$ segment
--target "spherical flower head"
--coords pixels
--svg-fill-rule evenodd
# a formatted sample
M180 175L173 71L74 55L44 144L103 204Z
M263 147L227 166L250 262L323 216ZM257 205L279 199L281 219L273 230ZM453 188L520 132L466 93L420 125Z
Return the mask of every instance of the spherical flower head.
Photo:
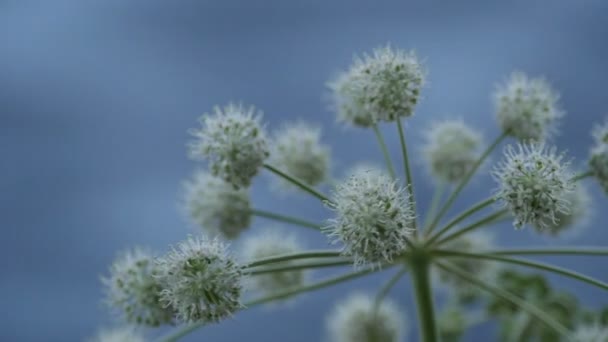
M142 334L131 327L119 327L121 328L107 329L101 330L96 336L86 341L90 342L144 342L145 340Z
M251 218L251 213L249 193L248 189L244 188L235 188L223 179L212 175L204 171L199 171L194 176L192 180L185 183L185 194L184 205L187 212L192 221L203 229L214 235L218 234L227 239L235 239L246 229L250 226Z
M261 123L261 112L256 111L254 107L247 108L242 105L229 104L223 108L215 107L213 114L204 114L200 120L202 128L190 132L197 139L190 144L190 156L194 159L208 159L212 174L220 177L230 183L236 188L249 186L252 179L258 172L269 155L269 149L265 131Z
M171 309L164 306L160 301L161 286L155 276L158 271L151 254L144 250L137 248L125 252L112 264L109 276L102 279L106 292L106 301L110 306L119 310L127 322L152 326L158 326L162 324L168 324L172 322L173 313Z
M227 245L223 243L217 238L211 239L204 237L197 238L189 237L186 241L182 242L175 247L165 256L156 260L159 270L158 279L162 286L161 302L175 310L178 320L185 322L217 322L230 316L242 306L240 299L242 287L241 282L243 273L241 268L227 251Z
M321 128L300 121L292 124L286 125L278 131L273 141L273 148L271 156L272 164L309 185L316 185L326 180L329 174L330 158L330 150L328 146L321 143Z
M554 237L560 235L566 231L577 226L581 226L585 224L591 214L592 202L588 189L582 184L577 184L573 192L566 192L564 200L569 203L568 208L568 212L557 212L555 215L555 221L550 220L546 223L547 227L546 229L535 229L538 233Z
M580 325L574 329L573 337L573 341L578 342L604 342L608 341L608 327L602 325L597 322L593 324L588 324Z
M353 174L348 180L337 186L334 192L330 208L335 211L335 218L328 220L328 226L322 230L336 243L342 243L344 246L342 250L343 254L354 258L356 266L368 264L375 266L391 261L405 251L407 246L407 239L411 236L413 223L415 216L412 206L411 199L406 189L386 175L379 172L370 171Z
M436 122L427 133L426 139L426 143L423 149L423 153L430 167L431 173L440 181L451 183L459 182L472 170L480 156L479 148L482 142L482 135L459 120L447 120L449 121Z
M529 78L521 72L514 72L505 84L499 85L494 95L497 119L503 131L523 142L530 141L542 141L555 132L555 122L565 114L558 107L559 96L543 78Z
M364 54L362 58L356 57L352 66L348 71L340 75L328 85L333 94L333 105L338 113L338 121L347 122L356 126L367 127L374 125L377 121L394 121L402 117L408 117L413 115L416 104L419 102L421 89L425 81L425 69L413 52L407 52L387 46L375 49L371 55Z
M374 300L369 296L361 294L353 294L345 300L337 304L333 311L327 319L327 324L330 337L332 342L374 342L378 341L387 342L395 342L402 341L406 328L405 324L406 320L405 316L391 300L385 300L381 302L376 311L374 307Z
M248 262L276 256L301 252L302 248L298 242L297 237L291 234L280 233L278 230L272 229L248 238L244 243L243 248L243 258ZM306 274L305 270L288 271L277 272L254 275L250 278L252 286L257 290L268 294L272 294L284 290L297 287L303 285L306 278ZM287 266L296 265L298 261L293 260L277 263L273 263L272 266Z
M505 160L494 169L493 175L499 185L494 197L507 206L515 218L514 225L518 229L529 223L537 229L543 229L548 227L550 223L557 223L557 216L563 213L568 214L570 204L567 199L568 193L574 190L573 176L569 170L570 161L564 161L564 154L556 154L556 149L540 143L525 144L518 144L517 148L508 145L505 151Z

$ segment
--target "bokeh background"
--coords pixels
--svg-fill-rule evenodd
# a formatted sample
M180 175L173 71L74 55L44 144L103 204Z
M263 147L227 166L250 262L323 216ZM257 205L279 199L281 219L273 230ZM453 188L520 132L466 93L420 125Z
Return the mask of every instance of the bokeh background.
M568 115L563 121L557 145L568 150L578 164L583 166L591 140L589 129L607 115L606 82L608 78L608 3L604 1L369 1L361 0L261 1L59 0L51 1L1 0L0 7L0 272L0 341L81 341L114 322L103 305L100 280L117 252L134 245L147 246L161 252L195 231L179 211L181 184L198 165L186 157L187 130L197 125L196 119L215 105L237 100L263 109L269 130L297 117L324 125L324 140L332 145L336 177L357 161L383 162L371 132L340 127L328 107L325 82L351 63L353 55L387 43L414 50L428 63L430 81L415 117L407 122L409 146L419 146L423 131L433 119L458 116L482 130L489 141L498 135L490 93L513 69L544 76L562 93L561 103ZM324 319L334 303L354 289L373 291L392 273L388 272L301 297L289 307L246 311L227 322L198 331L185 341L321 341L325 338ZM546 240L526 231L515 232L508 224L494 229L503 244L581 244L606 245L606 198L592 181L586 181L594 193L596 211L592 226L568 239ZM281 195L270 191L270 175L258 177L252 189L255 206L318 220L329 214L321 205L304 195ZM583 302L593 307L608 304L606 292L554 276L553 285L578 293ZM418 339L409 282L404 278L390 295L410 314L408 340ZM588 258L555 260L606 281L605 261ZM432 192L432 184L417 156L414 169L419 207L424 210ZM486 172L477 179L455 210L486 196L493 183ZM325 239L299 227L287 227L313 248L325 247ZM493 324L482 325L467 335L467 340L491 340ZM383 127L395 159L399 156L394 126ZM270 224L257 219L248 235Z

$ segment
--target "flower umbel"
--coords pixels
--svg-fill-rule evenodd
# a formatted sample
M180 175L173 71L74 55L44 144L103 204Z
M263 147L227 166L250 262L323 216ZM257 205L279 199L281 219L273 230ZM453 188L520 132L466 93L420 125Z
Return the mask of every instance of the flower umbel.
M252 178L256 175L269 155L269 149L265 131L260 122L261 112L257 112L254 107L246 108L242 105L229 104L223 108L215 107L213 114L206 114L201 117L202 128L190 132L197 139L190 144L190 156L195 159L208 159L212 174L220 177L230 183L236 188L249 186Z
M558 107L559 96L543 78L528 78L524 73L514 72L505 84L499 85L494 95L497 119L502 129L522 142L531 141L542 141L555 132L555 122L565 114Z
M175 311L178 319L185 322L217 322L231 315L242 306L240 299L242 286L241 282L243 275L242 269L228 253L226 245L216 238L212 239L204 237L196 238L190 237L176 246L165 256L156 260L159 270L158 279L162 287L161 296L161 301Z
M564 154L556 154L556 149L547 147L541 143L523 145L519 143L516 149L509 145L505 150L505 160L494 169L493 175L499 185L494 198L502 201L510 210L515 217L514 226L521 229L524 224L530 224L539 229L548 228L550 223L557 224L557 215L569 213L567 195L574 190L573 176L569 170L570 161L564 161Z
M374 342L378 341L387 342L398 342L402 340L406 330L406 317L391 300L385 300L378 306L376 311L374 307L374 302L372 298L366 295L360 294L354 294L342 302L338 303L333 311L327 320L328 330L332 342Z
M106 288L106 302L111 306L121 311L127 322L152 326L158 326L162 324L168 324L172 322L173 313L171 309L161 305L160 296L161 287L155 276L157 269L154 263L154 259L150 253L138 248L124 252L112 265L109 277L103 277L102 281Z
M333 197L331 209L335 211L336 217L328 221L328 226L323 229L336 242L344 243L343 254L354 257L355 265L371 264L376 265L385 262L390 262L395 257L404 252L407 246L407 240L413 232L412 223L415 217L410 197L406 189L399 186L397 182L386 175L379 172L367 172L363 171L352 175L347 181L336 187Z
M249 227L251 220L251 212L249 194L248 189L244 188L235 189L233 186L221 178L212 175L204 171L199 171L194 176L192 180L185 183L185 206L189 216L195 223L203 229L208 231L213 235L219 234L228 239L234 239L238 237L240 233Z
M333 81L328 84L333 93L333 104L338 113L338 121L347 122L357 126L368 127L379 121L394 121L402 117L408 117L413 115L415 107L420 98L420 92L425 80L425 71L421 63L414 53L391 48L390 46L374 49L372 55L365 54L362 58L355 58L354 63L348 71L341 74Z

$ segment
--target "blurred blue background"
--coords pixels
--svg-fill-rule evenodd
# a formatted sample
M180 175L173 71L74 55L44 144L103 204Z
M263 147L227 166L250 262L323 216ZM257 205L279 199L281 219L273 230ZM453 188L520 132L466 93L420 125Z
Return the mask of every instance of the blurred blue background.
M332 144L336 176L358 160L383 162L371 131L341 128L327 107L325 82L351 63L353 55L389 42L399 48L414 49L427 61L430 81L415 117L407 122L409 145L419 145L423 131L432 119L459 116L482 130L489 141L499 133L494 120L490 93L513 69L544 76L562 93L561 103L567 113L557 144L583 165L591 141L589 130L607 114L606 82L608 78L608 4L604 1L363 1L257 1L61 0L49 1L0 0L0 222L1 226L0 341L80 341L114 322L101 303L102 289L99 281L118 251L134 245L150 246L161 253L193 231L179 211L180 184L197 166L186 158L187 129L197 126L197 118L214 105L234 100L261 107L271 130L286 121L301 118L323 124L325 141ZM389 272L304 296L287 309L256 309L238 314L233 320L200 330L185 341L317 341L325 339L324 319L335 302L355 288L373 291L393 272ZM526 231L515 232L508 224L495 229L503 245L551 243L607 245L605 197L589 180L596 200L595 223L582 234L567 240L549 241ZM256 207L322 220L329 214L323 207L305 195L282 197L268 190L269 176L260 176L252 189ZM579 293L582 301L591 306L608 305L608 297L602 291L561 278L553 278L556 286ZM607 281L605 261L587 258L555 260ZM414 309L406 277L390 295L410 314L410 340L416 340ZM417 159L414 169L419 207L424 211L433 187ZM455 211L487 195L493 184L487 173L479 177ZM301 235L311 248L324 248L325 239L298 227L284 227ZM467 335L467 340L491 339L492 325L484 325ZM394 158L398 157L398 139L393 126L384 127ZM253 232L270 222L256 218Z

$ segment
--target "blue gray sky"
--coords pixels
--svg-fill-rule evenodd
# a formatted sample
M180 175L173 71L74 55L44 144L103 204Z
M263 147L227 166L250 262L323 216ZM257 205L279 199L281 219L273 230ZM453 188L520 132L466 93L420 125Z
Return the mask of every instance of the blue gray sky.
M325 82L351 63L353 55L389 43L396 47L415 50L429 66L429 83L415 117L407 122L409 145L417 146L431 120L458 116L482 130L488 141L498 135L489 94L513 69L545 77L562 93L561 104L566 112L556 144L583 166L591 140L589 134L592 125L607 116L605 86L608 75L607 17L608 5L605 1L462 1L450 3L435 1L259 1L61 0L51 1L1 0L0 5L0 205L2 275L0 283L0 341L79 341L114 322L100 302L102 294L100 279L118 251L138 244L162 252L194 231L179 212L180 184L198 165L186 158L187 129L195 127L197 118L217 104L239 101L262 108L270 130L289 120L303 119L322 124L325 141L332 145L336 175L357 161L382 161L371 132L340 127L328 107ZM302 297L290 308L244 312L228 322L201 330L185 341L238 341L246 338L257 341L316 341L324 339L324 319L333 304L351 290L374 291L391 273L386 273ZM547 241L526 231L516 232L508 225L495 228L503 244L607 244L608 237L604 229L606 198L590 181L597 213L589 229L567 240ZM281 197L268 190L270 177L261 175L252 188L255 206L319 220L326 218L329 212L307 196ZM554 278L554 285L580 294L581 300L590 305L608 304L608 298L604 292L560 278ZM414 310L408 282L404 279L390 295L409 313L410 340L416 340ZM421 210L425 209L433 188L418 157L414 154L416 188ZM604 264L588 258L555 260L607 281ZM472 186L456 210L486 196L493 185L486 171ZM311 248L325 247L325 239L296 227L284 227L302 236ZM393 155L398 157L398 138L392 126L383 127ZM472 331L468 339L490 336L491 324ZM252 233L270 223L259 219L254 222Z

